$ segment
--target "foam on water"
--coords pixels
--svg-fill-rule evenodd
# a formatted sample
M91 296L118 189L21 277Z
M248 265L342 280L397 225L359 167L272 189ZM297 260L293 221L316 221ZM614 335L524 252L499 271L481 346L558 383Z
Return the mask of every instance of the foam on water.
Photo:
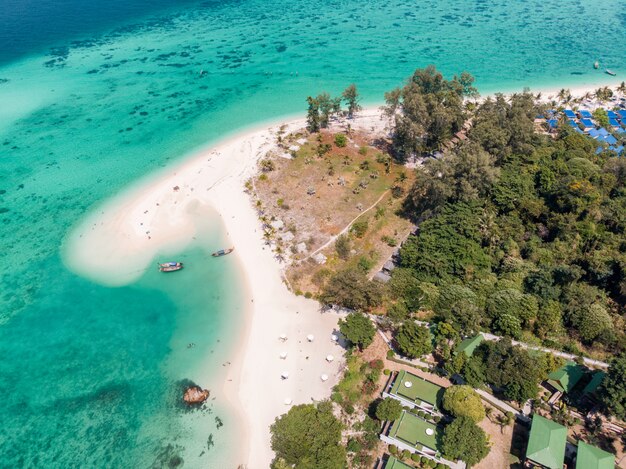
M473 73L482 92L600 82L605 76L591 67L596 58L622 76L626 71L622 46L626 39L626 17L621 0L554 2L541 1L431 0L420 1L242 0L228 2L188 3L140 20L125 17L123 25L112 29L117 17L87 29L71 28L71 39L47 26L42 34L56 47L43 56L33 53L46 39L0 69L0 241L2 246L0 316L0 390L7 398L0 410L5 438L0 440L1 465L40 467L144 466L165 454L183 454L188 466L219 464L217 446L207 450L207 432L217 434L211 415L194 420L173 406L175 382L198 371L186 350L179 351L196 321L207 321L203 336L207 343L191 351L205 366L207 347L216 346L218 337L233 341L239 311L236 268L207 282L202 275L204 248L221 246L219 229L207 229L203 247L169 254L191 258L200 270L188 269L171 283L149 270L135 285L109 289L68 273L58 257L66 233L91 209L149 171L166 166L199 147L256 122L303 111L306 96L325 90L334 94L356 81L367 103L381 103L383 92L397 85L416 68L433 63L448 75L466 70Z

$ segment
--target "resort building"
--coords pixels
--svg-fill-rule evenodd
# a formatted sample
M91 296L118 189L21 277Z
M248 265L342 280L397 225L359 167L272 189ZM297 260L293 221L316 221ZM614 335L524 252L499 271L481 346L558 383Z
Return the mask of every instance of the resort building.
M615 465L615 459L614 455L598 448L581 441L578 446L575 469L614 469Z
M557 391L563 393L570 393L583 376L584 374L585 368L572 361L568 361L565 365L548 375L547 384L549 385Z
M533 417L526 453L526 458L528 462L542 468L553 469L562 469L565 455L567 432L566 427L540 416L536 413Z
M589 382L584 388L581 395L589 397L594 395L607 373L598 370L593 373Z
M407 450L413 453L418 453L429 457L438 460L439 456L439 441L441 436L437 427L433 424L407 411L403 411L400 417L393 422L387 422L381 435L381 440L389 444L397 446L401 450Z
M392 456L389 456L386 460L382 459L379 465L378 463L377 469L413 469L412 467L404 463Z
M403 370L391 375L382 394L383 397L390 397L399 401L406 407L415 408L431 414L438 414L445 388L429 382L409 372Z
M477 334L476 336L467 338L465 339L456 347L455 352L457 354L462 352L465 353L468 358L472 356L476 348L483 342L484 338L483 334Z

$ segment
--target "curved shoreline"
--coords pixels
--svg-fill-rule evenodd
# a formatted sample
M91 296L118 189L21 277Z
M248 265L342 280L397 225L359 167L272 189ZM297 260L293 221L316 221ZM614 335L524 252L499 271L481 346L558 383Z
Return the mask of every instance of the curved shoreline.
M63 254L67 266L79 274L108 285L121 285L133 282L158 253L183 249L198 232L192 213L206 204L219 212L244 274L244 285L236 286L247 291L242 295L249 304L239 342L234 348L233 366L228 370L223 384L224 394L243 421L239 458L251 468L267 467L272 457L269 428L275 417L288 410L285 399L291 399L294 405L328 397L332 386L338 381L341 367L340 360L328 365L323 359L327 354L342 355L341 349L329 339L338 319L333 313L320 314L317 302L292 295L284 285L280 266L263 242L261 226L251 200L244 190L244 182L256 172L256 162L276 144L276 133L282 125L287 133L304 127L306 121L290 117L263 123L236 133L224 140L207 146L198 152L146 178L97 208L69 234ZM357 120L378 117L381 112L376 108L367 108ZM313 333L317 338L314 346L304 338ZM324 384L319 378L321 371L331 376ZM593 88L572 88L575 95ZM284 332L290 339L280 343L278 336ZM280 380L282 371L289 371L289 380ZM542 92L547 99L555 90L534 90ZM288 353L287 361L278 359L281 352ZM123 273L119 268L121 261L127 266Z
M113 286L128 284L137 279L157 254L177 251L186 247L198 233L198 226L193 216L203 206L210 206L219 212L226 230L225 236L236 249L235 254L242 267L244 285L235 285L249 306L245 323L223 382L224 394L244 423L241 427L246 436L238 440L239 458L251 468L268 466L273 456L270 447L269 427L275 417L288 410L284 400L290 399L294 405L327 398L340 376L341 360L327 363L324 358L330 353L340 358L343 350L330 338L339 318L332 313L320 314L318 302L293 295L283 283L281 269L270 249L264 245L260 223L249 196L244 191L244 182L256 172L256 161L275 146L279 123L268 129L264 123L263 129L241 133L140 182L99 207L69 234L64 251L64 261L71 270L94 281ZM285 123L288 132L304 127L304 119ZM305 339L311 333L317 338L312 345ZM325 383L319 379L322 372L331 376ZM285 343L277 339L284 333L290 338ZM289 379L281 380L282 371L289 371ZM286 361L279 358L282 352L288 353ZM207 376L207 384L216 378Z

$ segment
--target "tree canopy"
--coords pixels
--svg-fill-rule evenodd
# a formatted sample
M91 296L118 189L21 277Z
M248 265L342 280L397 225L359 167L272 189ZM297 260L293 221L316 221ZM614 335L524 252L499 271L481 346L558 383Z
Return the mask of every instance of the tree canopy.
M475 93L472 76L466 73L462 74L460 78L455 76L452 80L446 80L443 76L432 64L424 69L417 69L404 87L395 89L385 94L386 106L386 113L392 121L392 131L394 147L398 155L403 158L421 151L428 151L436 149L445 141L450 138L462 128L465 117L463 98Z
M472 112L472 125L466 139L436 158L425 158L422 166L416 169L415 182L406 199L405 213L419 223L419 230L403 244L400 253L401 268L392 274L390 299L435 312L435 321L446 321L467 335L485 328L499 335L531 340L536 335L546 346L576 349L578 342L600 352L618 353L626 348L626 336L623 324L626 302L626 161L607 152L596 153L597 144L587 137L576 133L565 123L552 139L535 131L534 118L545 110L530 92L509 96L497 95L478 104ZM442 129L463 121L465 111L457 111L458 98L467 94L460 91L459 80L446 81L434 68L416 71L406 86L387 93L387 112L395 121L397 153L423 152L430 146L427 136L436 131L429 126L442 105L453 118ZM425 303L423 284L436 293L435 302ZM444 95L452 98L444 104L437 99Z
M395 340L399 350L402 354L410 358L417 358L430 352L432 348L430 331L425 326L421 326L412 321L408 321L400 326L395 336Z
M623 421L626 420L626 353L622 353L611 361L608 371L599 390L599 395L602 402L610 414L614 415Z
M445 457L451 460L455 460L460 459L466 462L468 466L473 466L483 459L489 452L489 447L488 438L484 431L479 427L469 417L458 417L450 424L445 427L442 438L442 451Z
M480 422L485 416L485 410L480 397L472 387L465 385L453 386L446 389L443 398L443 408L456 417L467 417L476 423Z
M333 305L337 305L355 310L367 310L373 307L380 305L382 301L382 293L380 285L369 280L363 270L356 268L349 268L338 272L328 281L320 297L320 301L327 306Z
M299 469L342 469L345 464L346 454L341 442L342 423L332 414L332 406L327 402L322 402L316 406L312 404L298 405L291 408L288 413L281 415L271 426L271 445L276 454L275 463L279 464L281 459L291 467Z
M469 366L468 373L473 377L472 381L478 379L484 383L490 384L502 389L505 397L513 401L522 402L537 396L539 383L546 378L548 373L554 370L548 370L544 357L537 356L531 356L527 350L518 346L513 346L509 340L503 339L497 342L485 342L476 349L473 357L465 364L464 373ZM473 381L471 385L478 385Z
M376 330L370 319L362 313L355 312L348 314L347 318L340 320L340 331L350 343L362 349L367 347L371 344L376 331Z
M401 403L397 400L392 398L386 398L379 401L376 407L376 418L382 421L393 421L399 418L402 412L403 407Z

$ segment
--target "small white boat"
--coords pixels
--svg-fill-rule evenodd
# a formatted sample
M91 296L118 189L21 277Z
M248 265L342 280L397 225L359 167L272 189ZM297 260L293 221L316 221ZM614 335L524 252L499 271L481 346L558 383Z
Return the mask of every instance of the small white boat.
M159 264L159 270L162 272L171 272L180 270L184 267L182 262L166 262L168 263L163 263Z

